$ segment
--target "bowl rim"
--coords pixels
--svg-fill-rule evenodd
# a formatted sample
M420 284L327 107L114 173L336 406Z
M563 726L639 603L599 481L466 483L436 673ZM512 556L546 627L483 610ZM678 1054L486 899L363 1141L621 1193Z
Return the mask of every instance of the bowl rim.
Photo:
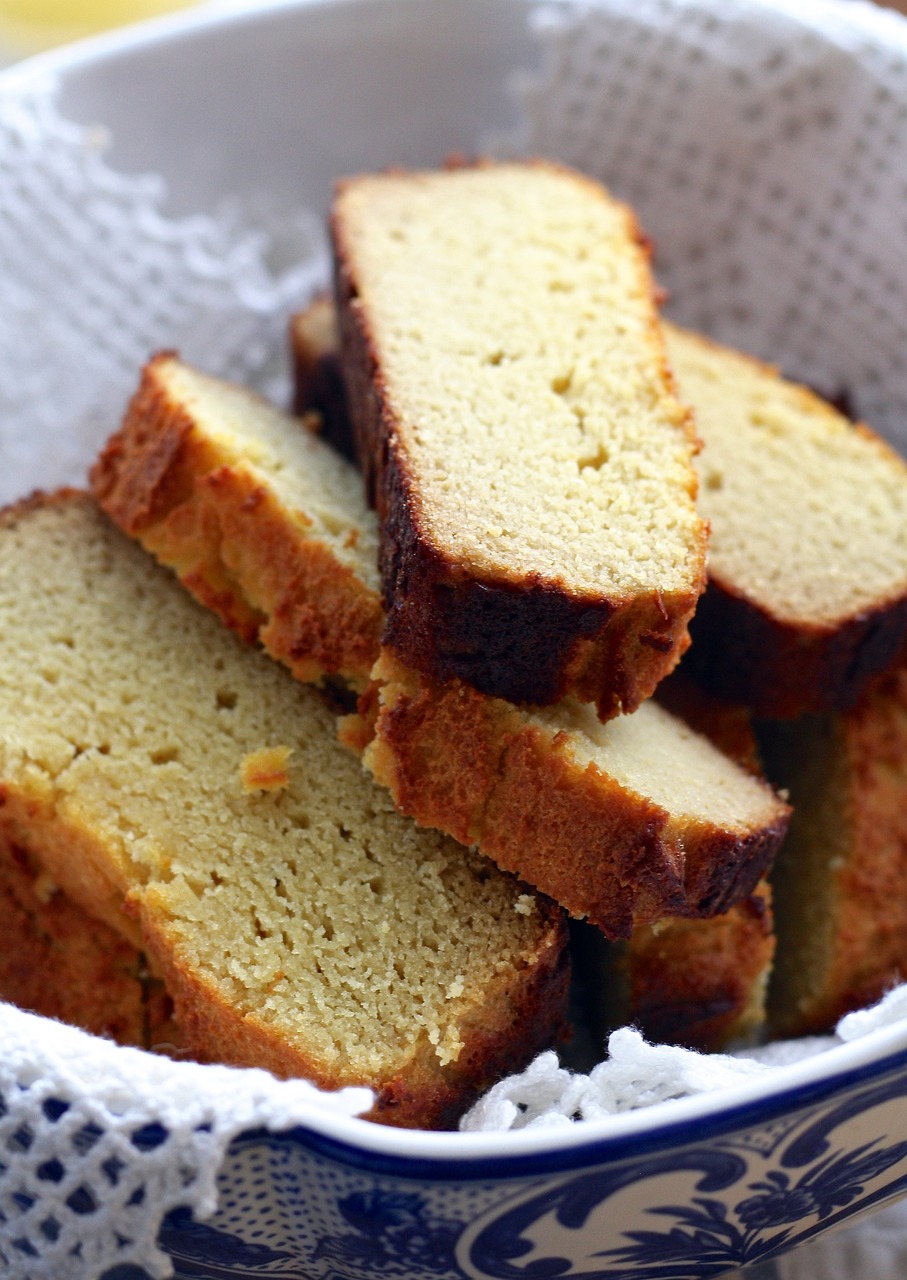
M208 0L203 3L116 27L110 30L88 35L25 57L0 71L0 90L20 89L32 80L38 81L45 75L78 70L92 63L100 64L127 54L214 29L223 29L232 26L255 25L261 20L281 11L342 7L347 0L257 0L243 0L242 4L229 0ZM415 3L419 0L395 0L396 3Z
M282 13L314 9L339 12L355 7L443 5L451 0L208 0L202 3L121 26L30 55L0 70L0 92L18 89L49 74L66 73L190 35L232 27L253 26ZM907 57L907 15L870 0L747 0L747 6L787 17L827 37L823 24L831 19L846 19L849 25L901 45ZM515 9L583 8L582 0L510 0ZM685 0L669 0L682 5Z
M798 1062L774 1068L731 1085L618 1114L572 1124L477 1132L408 1130L316 1110L306 1122L276 1136L324 1151L347 1163L359 1163L391 1170L402 1160L409 1171L431 1179L450 1176L450 1165L457 1165L457 1178L486 1177L491 1166L496 1174L563 1170L637 1156L645 1152L702 1142L724 1133L762 1127L778 1117L850 1092L899 1068L907 1069L907 1021L872 1031L853 1041L832 1046Z
M726 1087L620 1114L563 1126L469 1133L399 1129L313 1107L303 1123L281 1132L267 1131L267 1138L297 1142L320 1149L350 1163L395 1170L403 1162L408 1173L435 1179L450 1177L454 1165L457 1178L481 1178L494 1174L565 1170L698 1141L747 1126L760 1127L779 1115L849 1090L897 1068L907 1068L907 1020L871 1031L858 1039ZM20 92L55 77L101 65L136 52L192 36L260 24L280 15L312 10L343 12L356 7L424 4L429 0L248 0L244 3L209 3L152 18L30 56L0 71L0 93ZM883 38L907 59L907 17L864 0L749 0L750 7L786 16L825 35L819 21L832 15L847 20L852 27ZM537 6L577 7L577 0L512 0L513 5L528 11ZM266 1131L253 1129L240 1137L252 1141Z

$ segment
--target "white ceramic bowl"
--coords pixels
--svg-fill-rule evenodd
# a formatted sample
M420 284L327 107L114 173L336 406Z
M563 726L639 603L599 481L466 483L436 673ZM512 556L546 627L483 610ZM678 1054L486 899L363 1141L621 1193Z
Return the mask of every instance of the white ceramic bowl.
M735 1090L563 1130L481 1135L400 1132L332 1116L289 1134L248 1133L235 1141L219 1180L220 1209L205 1225L171 1214L160 1237L181 1276L371 1277L589 1280L711 1276L775 1254L907 1189L907 1026L897 1026ZM274 0L234 14L191 13L44 57L3 77L3 92L16 91L50 72L60 77L62 113L83 124L99 122L111 129L110 165L126 172L161 172L169 184L168 210L179 215L208 210L224 198L264 189L279 209L304 204L324 213L336 175L387 164L436 164L449 151L480 149L490 135L514 129L520 115L507 78L541 64L525 0ZM655 203L642 209L643 224L657 223L659 247L668 262L691 233L681 204L667 212ZM792 5L754 0L727 6L725 24L789 22ZM815 46L827 52L846 83L848 53L823 35L823 2L801 6ZM700 132L701 155L722 146L723 103L716 101ZM660 3L618 4L614 20L647 30ZM851 347L844 342L827 357L862 391ZM805 217L818 216L823 190L820 155L805 197ZM907 70L907 39L892 38L889 57L898 74ZM815 293L835 286L815 267ZM857 4L854 19L882 38ZM907 249L902 242L900 271L907 289ZM707 276L711 245L704 243L702 275Z

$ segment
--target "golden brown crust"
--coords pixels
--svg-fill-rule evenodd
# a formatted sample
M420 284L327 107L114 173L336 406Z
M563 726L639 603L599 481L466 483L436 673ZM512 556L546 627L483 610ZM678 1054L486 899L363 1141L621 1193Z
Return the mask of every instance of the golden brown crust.
M695 551L701 571L687 590L624 597L572 592L562 580L531 574L515 579L503 569L495 576L479 573L447 554L429 535L422 513L418 479L413 474L391 394L387 388L368 314L359 301L360 288L344 221L335 210L332 225L335 255L335 291L348 410L369 500L375 506L381 526L380 567L387 620L382 640L408 665L443 683L456 678L487 694L517 703L552 704L569 695L596 704L601 719L635 709L674 666L689 644L687 627L705 583L704 557L707 532L703 525ZM652 297L651 340L667 386L673 385L656 319L654 286L649 286ZM631 211L626 209L628 233L647 254L647 246ZM692 448L697 442L689 413L683 425ZM695 496L696 478L690 469L689 495Z
M152 1048L165 1043L174 1048L178 1040L168 999L159 981L150 975L144 956L113 929L74 904L57 886L28 848L12 841L0 830L0 997L38 1014L66 1022L125 1045Z
M97 838L76 823L61 817L55 805L51 789L46 786L16 786L0 778L0 842L16 847L29 849L44 871L73 904L124 938L137 949L141 946L141 936L123 908L127 886L114 874L108 852Z
M636 930L620 961L631 1018L649 1040L714 1052L760 1028L764 1017L764 995L775 946L768 885L762 881L752 896L713 919L690 921L672 919L659 926Z
M163 353L147 365L120 432L113 436L91 472L92 487L100 504L116 523L175 571L197 598L247 641L259 640L274 657L285 663L299 679L310 681L336 673L363 684L375 656L382 620L379 598L319 539L308 534L304 515L289 513L251 467L229 457L198 427L191 414L168 389L164 370L171 357Z
M365 1117L384 1124L410 1128L452 1128L475 1099L503 1075L523 1068L537 1052L551 1045L552 1032L563 1031L570 972L564 917L554 905L536 897L536 908L545 914L536 951L519 976L508 971L486 989L462 1028L463 1047L456 1059L442 1066L427 1039L405 1073L366 1082L376 1093L375 1105ZM186 1050L201 1061L263 1067L282 1077L302 1076L329 1090L364 1083L340 1061L333 1072L326 1068L324 1058L310 1057L252 1016L243 1017L194 971L181 965L169 942L161 936L154 913L143 913L143 932L174 1002L175 1015ZM300 1009L300 1023L304 1026L305 1010Z
M669 914L716 915L752 892L783 838L789 812L778 802L775 821L745 837L707 823L680 819L591 766L581 766L570 755L568 734L548 736L511 706L455 680L441 687L402 666L385 650L373 676L385 685L383 702L375 717L373 693L367 701L368 716L346 720L342 733L349 745L361 747L375 721L365 758L374 775L391 790L396 806L423 825L437 827L465 844L476 844L498 863L559 901L573 916L586 917L612 939L628 938L635 924L654 922Z

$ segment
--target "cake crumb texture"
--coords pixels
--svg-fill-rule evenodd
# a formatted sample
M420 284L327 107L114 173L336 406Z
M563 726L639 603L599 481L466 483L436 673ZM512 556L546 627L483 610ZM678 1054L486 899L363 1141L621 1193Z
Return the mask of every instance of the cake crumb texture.
M596 703L603 718L633 709L674 665L687 644L687 623L704 584L705 525L696 510L695 437L688 412L675 397L664 353L646 252L632 213L589 180L557 166L541 163L462 166L444 171L367 175L341 183L332 215L344 370L359 457L381 521L381 568L388 622L384 640L409 664L438 679L461 678L483 691L517 702L551 703L568 694Z
M185 1045L196 1057L305 1075L325 1087L364 1082L377 1090L375 1118L408 1125L448 1125L481 1089L553 1039L563 1019L567 968L561 912L540 898L530 916L517 910L526 889L475 854L402 818L336 738L334 719L315 692L229 633L144 552L115 529L85 496L67 494L23 504L6 514L0 531L0 615L6 661L0 681L0 832L11 843L26 843L49 877L74 901L147 950L172 996ZM284 743L294 749L286 787L247 794L241 784L241 761L264 743Z
M892 663L907 640L907 464L869 428L853 422L808 389L780 377L774 368L665 322L667 348L681 394L694 408L702 441L700 507L710 523L709 586L691 626L690 666L719 694L751 705L761 716L786 716L846 708L854 704L873 677Z

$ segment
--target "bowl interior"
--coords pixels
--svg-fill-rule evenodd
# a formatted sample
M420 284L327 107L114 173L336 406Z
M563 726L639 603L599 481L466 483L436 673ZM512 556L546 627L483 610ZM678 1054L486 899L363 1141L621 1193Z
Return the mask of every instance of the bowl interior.
M168 185L164 212L175 217L214 210L225 201L248 202L260 191L280 210L305 207L324 215L334 180L342 174L394 164L435 165L449 152L484 150L489 139L515 130L522 119L512 77L540 69L544 56L530 20L532 6L522 0L460 0L448 4L427 0L304 0L299 3L273 3L222 16L191 12L43 57L0 78L3 93L51 73L60 79L59 108L65 117L83 125L103 124L111 133L105 161L120 173L162 173ZM329 1117L312 1125L371 1151L446 1161L579 1148L610 1133L616 1142L648 1140L665 1126L695 1124L742 1107L785 1107L787 1091L827 1087L830 1080L865 1072L907 1046L907 1028L893 1028L811 1063L789 1068L772 1080L712 1098L677 1104L674 1113L648 1111L572 1132L475 1136L404 1134ZM665 228L664 243L671 250L671 230L653 195L652 218ZM617 22L633 22L633 5L613 4Z

